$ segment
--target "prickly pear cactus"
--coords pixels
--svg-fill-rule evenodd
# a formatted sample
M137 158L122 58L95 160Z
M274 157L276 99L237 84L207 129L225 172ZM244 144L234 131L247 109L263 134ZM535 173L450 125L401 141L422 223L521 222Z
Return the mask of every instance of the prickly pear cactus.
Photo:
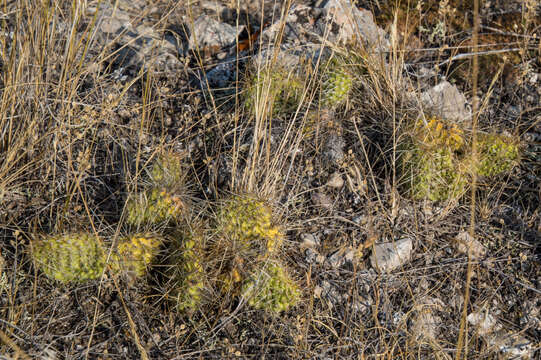
M426 124L422 121L417 122L408 141L400 147L400 168L402 175L402 183L411 197L415 199L427 199L433 201L442 201L459 198L466 190L469 180L467 173L463 167L457 153L464 145L464 140L462 131L458 126L447 123L432 117Z
M282 67L271 67L273 68L264 69L260 71L255 71L253 75L248 78L245 91L245 102L247 110L255 115L257 110L256 107L262 104L267 104L265 110L274 116L293 112L297 108L302 97L305 85L303 79L295 72Z
M300 293L298 287L290 277L282 265L276 262L270 262L265 264L251 274L251 275L244 283L242 287L242 296L247 299L249 304L255 308L273 312L280 312L286 310L297 303L300 297Z
M113 254L111 259L112 269L119 271L124 271L134 275L137 277L141 277L145 275L148 267L157 255L158 255L159 249L163 242L162 238L156 235L150 234L139 234L127 237L120 240L115 252Z
M509 172L519 161L519 146L517 140L509 136L494 134L480 134L478 137L478 154L477 175L485 177L490 177Z
M343 60L333 59L329 61L329 62L323 85L323 104L330 108L334 108L346 101L347 98L353 86L352 75L348 72Z
M63 282L79 282L92 279L96 279L100 277L104 270L106 262L106 255L99 238L91 234L80 232L82 233L70 233L63 235L54 235L48 236L32 244L32 256L37 266L50 278Z
M202 302L202 295L205 284L205 271L202 263L203 259L203 237L197 230L191 231L186 231L179 236L179 250L172 258L171 270L172 286L170 295L174 300L178 311L193 311L198 309Z
M153 185L156 187L171 189L181 186L184 180L184 177L182 163L182 158L180 155L170 152L166 152L159 155L154 163L150 173L150 177Z
M185 208L184 204L180 197L172 194L165 188L155 188L141 193L135 194L128 202L126 206L127 210L127 222L132 225L153 224L172 221L180 218Z
M256 252L249 255L255 255L264 256L276 252L282 244L284 237L281 229L273 223L271 208L261 201L252 197L235 196L224 203L218 214L218 226L220 231L232 242L234 247L240 252Z

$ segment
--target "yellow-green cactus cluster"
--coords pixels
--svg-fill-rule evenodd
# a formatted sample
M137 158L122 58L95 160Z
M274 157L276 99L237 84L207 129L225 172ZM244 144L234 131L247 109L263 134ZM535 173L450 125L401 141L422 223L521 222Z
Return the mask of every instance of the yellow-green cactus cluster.
M121 239L111 259L112 269L125 271L138 277L141 277L145 275L148 267L158 254L159 249L163 242L161 237L151 234L138 234Z
M415 199L428 199L432 201L441 201L458 198L464 193L469 181L466 171L464 171L458 151L462 148L464 141L462 130L458 126L447 123L432 117L428 122L418 121L409 140L401 149L400 157L403 182L410 195Z
M436 147L449 149L452 151L458 151L464 146L464 134L462 129L455 123L447 123L437 118L433 117L428 119L426 125L422 119L417 123L416 136L417 140L422 142L425 146L432 147Z
M404 150L401 156L402 173L405 178L403 181L411 196L415 199L428 199L432 201L441 201L458 198L465 192L468 182L468 178L465 172L460 169L460 164L452 150L446 148L426 149L416 147Z
M105 269L107 262L107 249L99 238L95 235L83 232L75 232L62 235L53 235L45 237L32 243L32 256L36 264L47 277L63 282L80 282L99 278ZM116 250L112 252L109 263L111 271L115 273L128 272L138 277L144 276L148 266L156 255L162 242L161 237L146 234L127 237L121 240Z
M328 107L333 108L345 102L353 86L353 82L351 74L347 70L346 66L339 60L333 59L329 61L328 67L323 84L323 104Z
M274 262L269 262L256 271L255 270L244 283L242 287L242 296L247 299L249 304L255 308L275 312L280 312L286 310L297 303L300 297L299 289L281 264Z
M165 223L174 220L178 220L184 212L186 205L183 201L178 193L178 189L182 189L183 175L182 168L181 157L172 153L167 153L159 155L150 172L151 186L145 191L135 194L128 201L126 206L127 214L127 223L137 226L145 224L152 224Z
M91 234L83 233L69 233L71 234L49 236L32 243L32 256L37 266L50 278L63 282L69 282L73 281L77 282L99 278L104 270L106 262L106 255L99 238Z
M254 73L248 80L245 92L245 100L246 108L255 115L257 106L265 105L264 112L274 116L294 112L297 108L300 102L305 87L305 83L302 77L295 72L279 66L274 66Z
M173 257L173 276L172 274L174 284L171 293L174 300L179 311L194 311L199 307L202 301L202 294L204 287L205 272L202 263L203 258L202 253L202 236L192 232L181 235L180 253Z
M173 195L164 188L154 188L144 192L139 193L127 202L127 222L132 225L151 224L165 222L180 218L184 210L184 204L179 196Z
M249 253L255 255L249 251L255 251L257 255L264 257L277 251L282 244L284 236L282 231L278 226L273 223L271 208L261 201L252 197L247 197L237 196L225 202L219 211L218 216L218 226L223 235L228 238L233 247L241 253Z
M509 136L494 134L479 134L477 145L478 147L478 156L479 160L476 168L478 176L491 177L508 172L518 163L519 157L519 148L518 143L516 140Z

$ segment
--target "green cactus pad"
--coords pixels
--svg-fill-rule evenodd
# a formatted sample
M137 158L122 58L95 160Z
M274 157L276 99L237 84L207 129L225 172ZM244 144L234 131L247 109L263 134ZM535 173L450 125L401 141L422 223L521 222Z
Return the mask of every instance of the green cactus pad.
M182 185L184 177L182 165L182 159L180 155L171 152L167 152L159 155L154 163L150 173L150 177L154 187L172 189L181 185Z
M92 279L96 279L100 277L104 270L106 261L106 255L99 239L95 235L84 233L70 233L63 235L56 235L48 236L32 244L32 254L34 261L47 277L54 279L61 282L79 282Z
M170 193L164 188L154 188L142 193L136 194L129 200L126 206L127 210L127 222L132 225L151 224L166 222L179 219L183 213L185 206L183 201L177 196Z
M158 236L150 234L138 234L121 239L112 257L112 267L114 270L125 271L138 277L141 277L145 275L148 267L157 255L158 255L159 249L163 242L162 238Z
M174 300L178 311L193 311L198 309L202 302L202 295L205 284L205 273L203 265L203 236L196 231L186 231L178 237L179 251L172 258L171 270L172 272L171 276L173 284L170 295Z
M329 62L323 83L323 104L328 107L334 108L343 103L347 98L353 86L353 82L351 74L347 72L346 68L342 61L334 59L329 61Z
M248 78L244 94L246 108L250 112L255 115L257 104L265 104L265 110L273 116L294 112L297 108L301 100L305 87L304 80L294 72L282 67L273 67L256 72Z
M241 251L255 250L257 255L264 256L267 254L275 253L280 247L284 238L283 232L278 226L273 223L271 208L262 201L249 197L236 196L225 202L218 212L218 226L222 233Z
M273 312L280 312L286 310L297 303L300 297L300 293L297 286L284 269L282 265L274 262L269 262L256 271L254 271L251 275L244 283L242 287L242 296L247 299L249 304L255 308Z
M519 146L517 140L509 136L494 134L480 134L478 137L478 162L476 167L478 176L490 177L509 172L519 161Z

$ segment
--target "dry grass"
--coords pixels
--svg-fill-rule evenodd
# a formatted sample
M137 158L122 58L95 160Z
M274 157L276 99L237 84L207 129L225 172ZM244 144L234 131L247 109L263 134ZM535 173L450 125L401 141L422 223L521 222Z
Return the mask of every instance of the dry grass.
M269 108L279 100L270 78L263 76L277 66L276 52L265 65L246 68L243 61L236 62L237 78L227 89L212 89L205 74L213 60L201 49L188 54L175 74L164 73L151 63L139 70L125 70L126 80L119 80L115 58L136 41L122 47L106 46L98 25L97 1L56 2L20 0L0 3L0 215L1 253L6 263L0 282L0 352L11 358L310 358L409 359L494 358L494 353L465 318L470 312L489 307L507 330L537 342L539 330L527 315L539 304L539 208L541 160L539 104L533 105L527 96L538 96L528 83L532 72L540 73L539 10L534 1L524 1L518 26L495 29L483 7L464 8L449 0L444 7L418 7L384 1L371 9L387 24L392 48L384 59L359 46L331 46L332 55L343 60L354 84L347 101L332 109L322 106L322 83L329 63L318 58L300 70L308 74L292 107L273 113ZM267 202L287 237L279 255L302 290L302 302L284 313L272 314L249 307L245 299L212 288L225 261L214 251L208 262L204 305L196 311L179 313L168 297L170 259L178 249L169 249L143 282L105 272L99 281L63 286L45 278L32 263L28 251L29 241L41 234L80 230L92 232L110 246L131 229L126 222L126 199L149 186L148 170L156 157L165 150L182 154L186 183L181 190L190 209L178 225L162 224L142 229L174 236L176 226L187 226L208 233L210 243L221 240L212 227L218 205L232 194L253 194ZM522 164L506 175L490 181L473 179L471 195L437 204L411 200L402 193L399 159L413 120L425 115L417 93L438 82L436 74L422 78L422 66L455 80L472 101L473 123L466 128L475 158L477 130L506 130L522 139ZM415 239L415 255L412 262L390 274L377 274L368 263L374 242L391 241L404 237ZM190 29L201 10L200 3L190 2L184 9L177 3L164 1L140 15L162 30L180 22ZM457 252L451 244L458 233L466 229L490 251L482 261ZM279 14L267 14L267 8L250 9L252 26L278 19ZM344 140L344 153L338 161L328 158L335 137ZM244 20L240 2L224 3L233 13L237 25ZM261 81L250 102L245 101L251 76ZM325 184L337 172L345 182L340 189ZM422 319L440 324L433 337L422 326ZM307 233L317 237L317 244L308 248L300 242ZM293 1L277 5L280 14L288 13ZM468 19L483 21L472 30ZM193 85L201 73L204 86ZM296 75L299 69L288 69L288 78ZM274 46L284 41L279 31ZM180 30L177 38L189 37Z

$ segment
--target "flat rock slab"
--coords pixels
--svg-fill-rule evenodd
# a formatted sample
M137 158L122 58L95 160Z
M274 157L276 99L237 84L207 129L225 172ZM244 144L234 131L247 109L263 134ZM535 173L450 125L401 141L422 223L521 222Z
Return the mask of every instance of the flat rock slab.
M470 120L471 116L471 112L466 108L467 101L463 93L462 93L453 85L446 81L444 81L421 94L421 102L425 109L429 111L433 115L443 119L449 120L460 124Z
M411 260L413 249L413 240L410 238L404 238L393 242L376 244L371 258L371 264L379 273L388 273L402 266Z

